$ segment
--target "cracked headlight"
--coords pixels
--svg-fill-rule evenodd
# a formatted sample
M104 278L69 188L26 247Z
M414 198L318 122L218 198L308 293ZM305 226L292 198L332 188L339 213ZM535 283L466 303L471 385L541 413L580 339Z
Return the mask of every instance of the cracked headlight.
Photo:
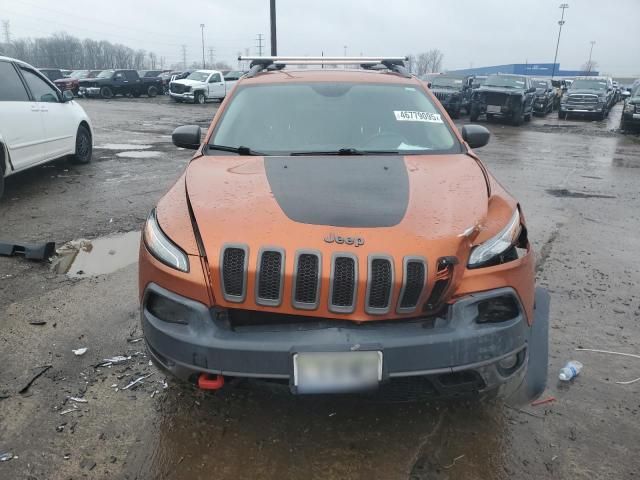
M504 229L500 231L497 235L472 249L468 262L468 267L473 268L480 267L493 259L497 256L503 254L517 243L522 230L519 211L517 208L513 215Z
M149 215L144 227L143 234L143 239L146 246L150 253L157 259L164 264L175 269L185 272L189 272L189 263L187 255L165 235L158 223L155 207Z

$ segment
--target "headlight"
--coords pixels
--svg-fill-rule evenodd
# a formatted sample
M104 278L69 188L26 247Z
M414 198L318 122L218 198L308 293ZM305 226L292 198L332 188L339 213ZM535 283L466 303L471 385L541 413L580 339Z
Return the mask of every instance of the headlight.
M148 218L144 227L143 236L144 241L147 248L154 257L166 265L184 272L189 272L189 263L187 255L166 236L162 231L158 223L155 209L153 209Z
M516 244L522 230L518 208L516 210L505 228L492 238L473 248L469 257L468 266L472 268L481 266L498 255L503 253Z

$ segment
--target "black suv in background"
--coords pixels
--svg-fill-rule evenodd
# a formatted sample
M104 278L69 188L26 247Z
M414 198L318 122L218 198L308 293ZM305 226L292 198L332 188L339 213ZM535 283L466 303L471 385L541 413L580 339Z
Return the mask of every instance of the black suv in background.
M87 96L98 96L102 98L109 99L119 94L124 96L131 95L136 98L143 94L153 98L160 92L162 92L162 80L158 77L149 77L141 78L136 70L105 70L92 79L88 79L80 80L80 94Z
M531 83L531 79L525 75L495 74L489 76L483 85L473 91L470 116L472 122L477 120L480 115L485 114L488 122L495 117L505 118L518 127L525 121L529 121L532 115L536 89Z
M546 79L533 79L532 84L536 89L534 104L534 113L545 115L553 110L554 106L555 90L552 85L550 80Z
M435 75L430 78L431 85L430 89L452 118L458 118L463 107L470 114L471 94L471 84L473 77L445 74Z
M569 114L594 115L601 120L607 116L614 103L614 95L612 79L609 77L577 77L563 96L560 102L560 107L558 111L558 118L565 119Z
M640 130L640 83L631 89L629 98L625 99L620 125L620 130L629 130L633 129Z

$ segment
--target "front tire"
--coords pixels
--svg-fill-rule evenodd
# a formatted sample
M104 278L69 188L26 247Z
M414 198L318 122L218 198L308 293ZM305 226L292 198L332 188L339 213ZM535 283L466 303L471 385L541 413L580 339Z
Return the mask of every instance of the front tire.
M479 113L478 109L472 107L471 106L469 116L470 114L470 121L473 122L477 121L479 117Z
M524 114L523 109L524 109L523 105L519 105L512 115L512 125L517 126L521 126L524 120Z
M101 98L107 99L111 99L114 95L113 92L110 87L106 86L102 86L100 90L100 94Z
M205 93L199 92L197 94L196 92L194 99L194 103L202 105L204 105L206 100L204 94Z
M558 118L562 120L563 120L567 119L567 112L566 112L562 110L558 110Z
M157 87L153 86L149 86L147 90L147 96L151 98L156 97L158 93L158 91Z
M79 164L87 164L91 162L92 154L92 141L91 134L86 126L81 125L78 129L76 137L76 151L71 157L72 163Z

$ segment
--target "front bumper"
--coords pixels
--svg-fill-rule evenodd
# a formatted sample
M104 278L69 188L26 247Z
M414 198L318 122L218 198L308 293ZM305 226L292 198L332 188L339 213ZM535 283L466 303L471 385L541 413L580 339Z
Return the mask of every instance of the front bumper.
M637 113L629 111L625 111L622 115L622 118L625 124L628 125L639 126L640 124L640 112Z
M561 104L560 108L563 112L572 113L602 114L606 111L606 104L582 105Z
M427 377L438 385L454 388L457 377L469 388L469 378L476 378L471 390L481 392L499 389L509 391L520 385L526 373L530 354L528 346L533 328L528 325L522 313L504 323L476 324L473 306L477 301L513 292L509 287L466 296L451 306L445 318L374 322L360 324L344 321L319 322L309 317L309 325L302 323L231 328L220 312L150 283L143 294L141 317L145 338L152 358L159 366L184 380L193 381L199 373L221 374L227 376L289 380L293 378L293 354L307 351L336 351L375 350L383 353L383 383L401 377ZM155 316L148 308L148 299L153 295L161 296L181 305L190 312L185 324L170 323ZM534 325L548 325L548 295L542 289L536 292L536 305ZM517 354L517 366L506 372L498 366L498 361Z
M194 100L194 93L192 92L179 93L171 92L170 90L169 94L172 98L182 100L182 101L193 102Z
M99 96L100 94L100 87L80 87L79 90L79 96Z

